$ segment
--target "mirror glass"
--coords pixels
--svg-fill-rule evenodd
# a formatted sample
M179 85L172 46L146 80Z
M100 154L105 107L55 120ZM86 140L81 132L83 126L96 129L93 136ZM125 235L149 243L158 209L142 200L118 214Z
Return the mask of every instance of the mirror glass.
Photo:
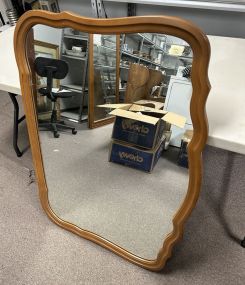
M89 34L69 28L57 29L42 25L37 25L29 32L27 46L32 77L33 96L35 97L39 128L39 135L50 206L58 217L83 229L94 233L136 255L149 260L156 259L166 237L173 229L172 220L185 199L189 182L187 148L192 136L192 122L190 116L190 101L192 93L191 70L193 53L188 43L181 39L170 35L153 33L142 33L109 35Z

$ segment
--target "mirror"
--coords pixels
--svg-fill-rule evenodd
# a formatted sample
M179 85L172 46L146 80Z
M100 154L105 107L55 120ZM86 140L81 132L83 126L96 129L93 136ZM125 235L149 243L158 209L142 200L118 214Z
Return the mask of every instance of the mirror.
M193 53L191 45L184 38L168 33L142 31L142 27L124 32L120 30L104 31L98 34L98 30L90 31L71 24L58 29L45 24L36 24L29 30L25 48L28 53L28 65L32 80L30 93L34 98L33 113L37 115L38 139L42 156L43 174L38 179L45 179L46 189L41 200L44 209L49 208L49 214L56 223L78 234L109 248L123 257L148 269L157 270L162 269L167 257L167 251L163 252L164 245L174 234L176 226L173 221L178 218L184 206L193 206L187 199L191 192L189 183L196 180L194 172L199 171L198 166L193 173L191 161L188 157L188 149L193 141L193 124L190 112L190 103L195 99L192 85L194 78L192 68L198 61L193 61ZM207 94L208 85L204 85L203 94ZM197 185L192 195L199 191ZM203 62L204 69L208 55ZM202 94L201 86L198 94Z

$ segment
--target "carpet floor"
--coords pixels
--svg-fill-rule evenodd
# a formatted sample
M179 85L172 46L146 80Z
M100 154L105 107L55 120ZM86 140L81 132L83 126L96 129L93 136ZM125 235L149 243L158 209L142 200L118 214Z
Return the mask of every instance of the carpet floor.
M186 225L183 239L174 249L172 256L161 273L153 273L125 261L114 254L94 244L58 227L49 220L41 208L39 201L37 185L30 178L30 170L33 169L30 149L27 150L22 158L17 158L12 148L12 105L6 93L1 93L0 114L0 245L0 284L6 285L25 284L48 284L52 285L79 284L179 284L206 284L243 285L245 278L245 249L239 245L239 241L245 234L244 204L245 198L245 156L210 147L206 147L204 154L204 175L201 195L196 207ZM22 148L28 146L28 139L26 134L25 123L22 124L20 143Z

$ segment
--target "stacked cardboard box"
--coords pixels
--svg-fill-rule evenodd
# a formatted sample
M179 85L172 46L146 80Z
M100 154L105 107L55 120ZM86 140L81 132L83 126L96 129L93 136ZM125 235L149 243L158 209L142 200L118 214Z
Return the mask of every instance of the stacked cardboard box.
M176 114L153 108L142 105L137 102L134 104L110 104L100 105L100 107L115 109L109 113L116 116L112 133L112 139L109 157L109 161L118 163L136 168L144 171L151 172L156 164L160 156L163 149L166 148L166 136L170 140L169 131L172 124L183 128L185 124L185 118Z
M156 164L161 155L164 145L164 138L154 149L150 150L145 149L140 147L133 146L133 145L113 140L112 139L111 146L109 156L109 161L117 163L136 168L137 169L142 170L147 172L151 172Z

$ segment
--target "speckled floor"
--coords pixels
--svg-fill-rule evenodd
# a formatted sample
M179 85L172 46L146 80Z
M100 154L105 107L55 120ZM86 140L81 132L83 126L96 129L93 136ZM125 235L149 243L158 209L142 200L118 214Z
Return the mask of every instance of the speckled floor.
M164 151L157 164L151 174L114 163L108 162L109 150L112 128L112 124L92 130L85 127L74 136L69 133L62 133L59 139L54 139L50 132L40 132L42 152L48 188L49 203L52 209L60 218L76 225L83 229L91 231L101 236L135 254L146 259L155 259L163 244L164 239L172 230L172 219L185 198L188 186L188 170L177 165L178 148L174 148Z
M49 220L41 208L38 196L38 189L35 183L29 184L29 169L32 169L31 154L29 148L22 158L16 158L12 145L12 105L6 93L0 93L0 215L0 284L28 285L39 284L59 285L76 284L127 284L131 285L140 284L163 284L186 285L193 284L228 285L232 284L243 285L245 278L245 249L239 245L239 241L245 234L244 206L245 196L244 186L245 182L245 157L240 155L215 148L207 147L204 153L204 175L201 195L196 207L186 225L183 239L174 249L172 256L161 273L155 273L145 270L126 261L112 253L88 241L60 228ZM29 146L24 123L21 129L21 147Z

